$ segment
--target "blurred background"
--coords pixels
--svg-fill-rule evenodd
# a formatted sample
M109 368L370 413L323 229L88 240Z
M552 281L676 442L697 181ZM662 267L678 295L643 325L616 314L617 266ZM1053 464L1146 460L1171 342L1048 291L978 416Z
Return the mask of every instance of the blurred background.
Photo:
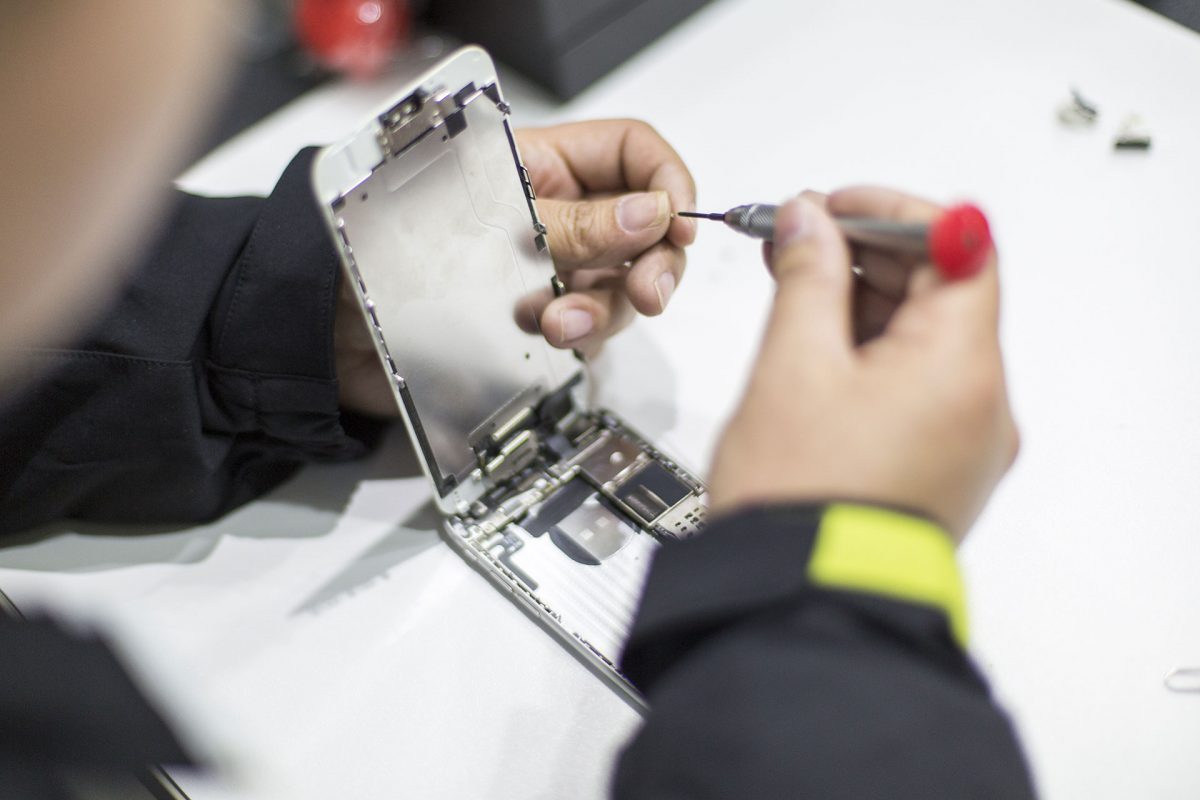
M339 74L366 80L388 68L394 61L424 51L434 55L459 43L482 44L492 55L558 99L569 100L703 6L710 0L531 0L253 0L240 22L237 72L208 136L201 141L196 155L200 156L302 93Z
M200 156L304 92L340 73L366 79L386 69L392 61L414 50L441 50L459 43L476 43L558 100L571 99L711 0L385 0L252 0L241 23L236 71L219 114L194 155ZM1133 0L1193 30L1200 31L1200 3L1195 0Z

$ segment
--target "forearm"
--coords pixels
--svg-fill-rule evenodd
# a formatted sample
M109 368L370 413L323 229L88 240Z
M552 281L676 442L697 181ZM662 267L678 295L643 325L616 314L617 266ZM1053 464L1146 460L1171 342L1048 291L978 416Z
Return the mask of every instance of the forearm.
M824 798L1031 797L1029 776L1010 724L962 649L966 623L950 543L930 524L891 512L842 506L832 515L823 506L790 506L740 512L715 522L702 537L663 549L655 564L624 660L625 671L645 691L652 709L644 726L621 758L613 786L617 798L818 797Z
M196 521L211 518L268 490L310 459L353 457L363 446L342 430L331 332L339 267L312 198L308 175L311 153L298 155L268 199L181 197L157 241L148 249L116 306L73 348L30 352L42 375L0 411L0 531L19 529L67 516L108 521Z

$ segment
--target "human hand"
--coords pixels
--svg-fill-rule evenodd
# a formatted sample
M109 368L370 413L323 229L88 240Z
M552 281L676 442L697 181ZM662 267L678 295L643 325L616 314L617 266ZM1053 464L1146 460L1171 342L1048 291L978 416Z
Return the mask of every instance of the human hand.
M890 190L855 187L828 196L807 195L784 205L777 217L775 243L765 254L778 283L773 311L746 393L718 445L710 480L713 508L721 511L752 503L806 500L858 500L892 505L928 514L960 541L1017 455L1019 438L1008 402L998 336L998 281L995 254L976 277L945 283L931 264L868 248L855 252L861 276L851 273L851 252L829 214L880 218L906 222L929 222L941 211L937 206Z
M634 120L600 120L517 131L516 138L536 194L539 214L548 231L551 254L568 293L556 299L548 289L535 296L517 321L526 331L540 330L551 345L594 355L608 337L631 323L635 312L651 316L661 314L682 278L686 261L683 248L692 243L696 232L695 221L671 217L671 211L695 209L695 186L690 172L669 144L648 124Z

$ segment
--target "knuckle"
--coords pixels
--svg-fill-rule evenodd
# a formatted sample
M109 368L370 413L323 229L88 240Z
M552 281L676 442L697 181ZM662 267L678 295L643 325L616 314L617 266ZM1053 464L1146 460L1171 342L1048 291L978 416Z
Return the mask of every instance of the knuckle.
M1008 427L1007 447L1006 456L1006 468L1011 468L1018 457L1022 446L1022 437L1017 425L1010 420Z
M570 254L579 259L586 258L590 249L590 243L596 223L596 216L595 207L590 203L582 202L568 204L564 207L561 219L564 234Z
M811 247L805 243L798 243L785 248L775 247L772 254L771 266L778 279L787 276L800 278L810 271Z
M648 136L662 138L654 126L642 119L638 118L629 118L624 121L630 132Z
M825 268L821 260L822 253L814 243L805 242L791 246L784 252L776 255L772 268L781 285L787 284L794 285L808 291L838 291L849 278L840 274L835 270Z

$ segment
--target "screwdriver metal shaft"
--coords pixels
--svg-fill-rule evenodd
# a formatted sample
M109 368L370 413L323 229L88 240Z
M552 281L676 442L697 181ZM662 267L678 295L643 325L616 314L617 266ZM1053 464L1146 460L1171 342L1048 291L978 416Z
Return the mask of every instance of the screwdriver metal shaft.
M856 243L900 252L920 254L925 252L929 226L923 223L904 223L861 217L836 217L837 224L849 241ZM751 237L767 241L773 241L778 205L755 203L737 206L723 213L678 212L678 216L711 220L724 222L730 228Z
M930 259L948 279L968 277L982 268L992 247L992 242L986 219L979 209L967 203L945 210L941 216L930 223L901 222L872 218L839 216L834 218L844 236L852 243ZM764 203L755 203L737 206L725 212L677 212L678 216L724 222L730 228L753 238L769 241L774 239L776 217L780 206Z

